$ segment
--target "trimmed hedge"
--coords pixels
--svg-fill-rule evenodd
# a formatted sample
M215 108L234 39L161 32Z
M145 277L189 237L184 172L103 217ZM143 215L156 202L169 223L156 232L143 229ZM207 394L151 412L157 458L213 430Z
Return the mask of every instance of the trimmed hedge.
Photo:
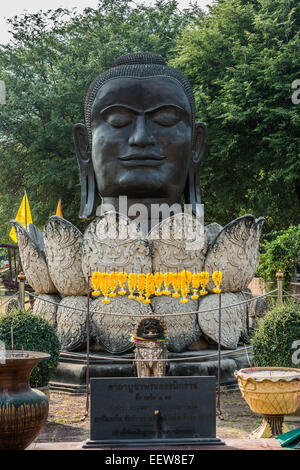
M254 364L259 367L290 367L297 368L300 366L292 362L292 357L295 350L291 347L295 341L300 339L300 303L296 302L286 302L282 307L278 306L267 312L266 316L260 322L251 340L251 344L253 348Z
M0 340L4 342L7 349L11 349L11 326L13 329L14 350L21 350L22 346L24 350L38 351L47 353L51 355L50 359L40 362L33 370L30 377L30 387L41 387L47 385L50 379L53 375L59 362L59 358L60 344L56 333L52 326L44 319L38 316L34 315L29 311L18 310L10 312L0 318Z

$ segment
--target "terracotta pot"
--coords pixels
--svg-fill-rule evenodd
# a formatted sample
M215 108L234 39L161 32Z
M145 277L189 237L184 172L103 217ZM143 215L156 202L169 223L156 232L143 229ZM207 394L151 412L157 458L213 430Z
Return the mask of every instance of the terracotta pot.
M35 389L31 389L29 383L30 374L34 367L41 361L50 358L49 354L39 352L25 351L23 353L20 351L5 351L5 356L0 362L0 450L22 450L29 446L32 441L36 438L41 431L47 419L49 407L48 400L44 393Z
M254 368L242 369L235 373L242 395L252 410L256 413L262 414L264 418L261 426L251 434L251 437L264 438L274 437L289 430L284 423L284 415L294 413L299 403L300 395L300 369L292 368L269 367L269 368L258 367Z

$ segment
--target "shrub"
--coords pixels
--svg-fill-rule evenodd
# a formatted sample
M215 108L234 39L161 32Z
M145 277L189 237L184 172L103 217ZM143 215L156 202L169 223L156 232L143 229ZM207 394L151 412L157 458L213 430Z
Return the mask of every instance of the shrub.
M52 358L40 362L33 370L30 377L30 387L41 387L47 385L54 373L58 364L60 347L57 335L55 331L52 327L46 320L27 311L18 310L8 313L0 318L0 340L4 342L7 350L11 348L11 326L13 329L14 350L19 350L23 349L26 350L44 352L50 354Z
M260 321L258 327L255 332L251 342L253 348L254 362L256 366L265 367L297 367L297 364L292 362L293 351L292 346L294 341L299 340L300 336L300 304L296 302L287 302L282 306L278 306L268 311L264 319Z
M276 281L276 272L281 271L284 275L284 284L286 288L289 282L290 282L295 271L296 264L300 261L300 225L296 226L291 226L286 230L274 234L275 238L270 241L265 241L262 245L263 252L261 256L260 264L257 270L257 275L267 281Z

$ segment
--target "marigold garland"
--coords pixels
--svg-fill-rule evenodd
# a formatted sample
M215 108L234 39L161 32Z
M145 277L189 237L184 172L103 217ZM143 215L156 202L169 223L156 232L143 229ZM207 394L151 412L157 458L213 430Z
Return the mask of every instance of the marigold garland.
M205 271L204 271L200 273L200 284L201 286L200 295L203 296L207 294L208 294L208 291L206 289L206 287L209 281L209 277L210 277L209 273Z
M150 304L151 302L149 297L154 294L155 290L155 287L154 276L152 273L148 273L146 276L145 293L145 298L144 303L146 304Z
M101 274L98 272L94 272L91 279L92 281L92 285L94 290L97 291L99 289L100 285Z
M163 275L163 280L165 289L163 290L163 294L165 295L169 295L172 293L169 290L169 285L171 284L172 280L172 273L170 272L168 272Z
M109 297L111 297L111 298L116 296L116 292L115 291L118 285L118 274L117 272L113 272L108 276L110 276L109 281L109 288L110 290Z
M198 291L200 284L201 273L193 273L192 276L192 282L193 294L191 297L191 299L195 300L199 298Z
M160 290L164 279L164 275L160 272L156 272L154 275L155 291L155 295L157 296L161 296L163 293L164 292Z
M139 295L135 298L140 301L144 300L144 296L143 295L145 287L146 280L146 276L144 273L140 273L139 275L138 273L137 284L137 289L139 293Z
M103 303L109 303L110 301L108 298L110 283L110 275L107 273L101 273L100 284L100 288L104 297L102 300Z
M119 290L118 293L120 295L126 295L127 293L125 287L126 282L127 278L127 273L125 272L121 272L119 273L118 274L118 281L121 288L120 292Z
M102 294L104 298L102 300L103 303L109 303L111 298L116 296L116 288L120 285L119 295L127 295L126 282L129 293L128 298L142 301L146 304L151 303L151 297L154 295L158 296L163 295L171 295L175 298L180 298L180 302L184 304L190 300L187 297L192 288L192 293L191 298L195 300L199 298L199 294L202 296L208 294L206 287L209 281L210 277L209 273L205 271L192 273L187 270L183 270L179 273L168 272L164 273L159 272L146 274L142 273L136 274L137 273L116 272L106 273L94 272L91 277L93 290L91 295L96 297ZM215 271L212 275L212 279L215 285L213 289L214 293L221 293L222 271ZM171 285L173 289L173 294L170 290ZM138 291L138 296L133 295ZM163 284L164 290L161 290Z
M172 280L172 284L174 291L175 292L171 295L175 298L180 298L180 294L179 292L181 285L181 273L180 273L176 272L178 273L173 273Z
M128 296L129 299L135 299L134 293L136 286L136 279L137 277L135 273L130 273L128 276L128 289L130 293Z
M180 300L180 302L184 304L188 302L187 295L189 294L190 290L189 285L191 281L192 277L192 273L189 271L183 270L181 273L181 293L182 297Z
M222 272L220 271L215 271L212 275L212 279L214 282L216 287L214 289L213 287L213 292L217 293L221 293L220 285L222 280Z

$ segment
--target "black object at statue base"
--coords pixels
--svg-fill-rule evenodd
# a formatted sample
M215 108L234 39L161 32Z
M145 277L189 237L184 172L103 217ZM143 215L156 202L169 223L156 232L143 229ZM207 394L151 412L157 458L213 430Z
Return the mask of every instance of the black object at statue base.
M216 377L151 377L149 378L97 378L91 379L91 404L90 439L82 446L86 448L132 446L207 445L225 444L216 435Z

